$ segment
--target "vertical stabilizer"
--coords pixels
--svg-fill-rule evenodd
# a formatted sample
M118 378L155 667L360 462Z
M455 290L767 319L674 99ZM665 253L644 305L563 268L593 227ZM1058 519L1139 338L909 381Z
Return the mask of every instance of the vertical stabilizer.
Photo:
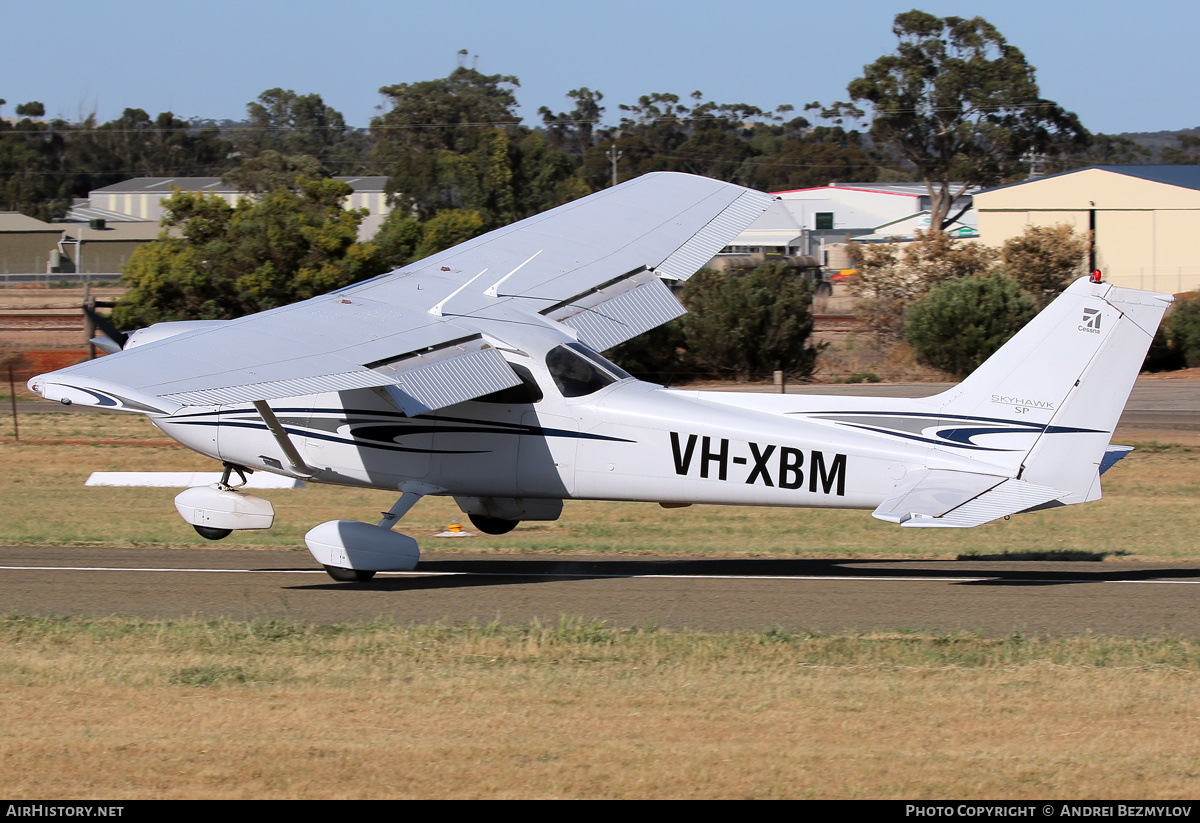
M1098 475L1105 452L1164 311L1174 299L1169 295L1121 288L1083 278L1073 284L961 384L937 397L947 421L973 420L999 454L988 456L1024 481L1070 492L1059 500L1064 503L1082 502L1099 497Z

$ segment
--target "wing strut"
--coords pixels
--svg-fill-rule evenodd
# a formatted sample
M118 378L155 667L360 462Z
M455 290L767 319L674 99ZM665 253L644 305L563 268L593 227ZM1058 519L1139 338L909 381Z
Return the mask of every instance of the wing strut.
M266 401L256 400L253 404L284 454L293 471L305 479L311 479L317 473L307 465L291 441L286 431L279 421Z

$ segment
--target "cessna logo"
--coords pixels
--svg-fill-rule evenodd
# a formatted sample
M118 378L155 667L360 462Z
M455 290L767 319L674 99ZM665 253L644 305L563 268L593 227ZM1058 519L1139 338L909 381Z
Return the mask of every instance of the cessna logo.
M731 466L746 467L744 483L798 490L805 485L806 473L808 492L845 496L846 454L837 454L827 457L825 453L814 450L808 453L807 466L805 452L800 449L769 444L745 443L749 454L735 454L729 439L723 438L715 440L709 436L687 435L686 442L678 432L670 432L675 471L679 475L686 475L696 466L700 477L730 481ZM740 470L734 470L739 480L742 475Z
M1100 309L1089 308L1083 308L1083 324L1078 327L1079 331L1095 334L1100 334L1101 316Z

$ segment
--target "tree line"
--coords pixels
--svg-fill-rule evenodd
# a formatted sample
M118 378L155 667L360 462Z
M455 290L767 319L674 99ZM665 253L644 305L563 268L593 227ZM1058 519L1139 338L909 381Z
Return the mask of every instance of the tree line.
M1088 133L1076 116L1042 97L1024 55L983 18L938 17L915 10L895 16L896 51L880 57L847 85L847 102L782 104L768 110L744 103L715 103L702 94L650 93L612 107L601 91L581 87L565 92L566 112L540 107L536 125L522 124L517 107L518 78L461 65L444 78L382 86L385 105L365 129L353 127L318 95L273 87L249 103L242 122L190 119L131 108L111 122L46 120L43 102L17 104L15 118L0 118L0 208L41 218L62 217L74 197L133 176L222 176L258 192L291 182L289 176L375 175L388 177L388 191L402 211L424 221L447 209L478 211L485 230L649 171L684 171L770 191L825 185L832 181L929 182L937 217L953 200L950 182L989 186L1025 177L1030 170L1059 171L1096 163L1146 162L1149 152L1126 138ZM1195 137L1162 154L1165 162L1197 162Z
M933 236L914 247L929 260L861 260L865 312L879 315L874 330L898 340L917 298L963 280L962 271L1010 278L1019 266L967 259L938 231L956 218L953 205L966 186L988 186L1087 165L1145 161L1147 152L1127 138L1090 134L1075 115L1039 94L1032 65L984 18L939 17L915 10L893 18L897 49L868 65L847 86L848 100L764 109L707 100L703 94L650 93L610 111L602 92L583 87L566 92L569 111L541 107L537 126L522 124L517 107L518 78L460 65L445 78L383 86L385 104L366 129L353 127L319 96L274 87L250 102L243 122L190 121L131 108L111 123L46 121L41 102L20 104L15 121L0 118L0 207L45 219L63 215L74 197L130 177L217 176L260 197L233 205L201 194L177 193L168 200L163 237L136 252L125 272L132 289L115 314L126 325L196 317L232 317L298 300L398 267L493 229L650 171L682 171L772 191L825 185L834 180L868 182L924 182L931 196ZM674 336L624 353L630 360L684 351L696 368L740 375L780 367L801 375L811 372L816 353L805 343L812 323L786 313L809 298L788 288L784 272L769 268L717 280L701 276L682 295L694 313L659 335ZM374 239L360 243L355 234L364 213L339 209L350 188L329 178L335 175L384 175L393 207ZM995 299L979 293L968 299L1016 322L1059 286L996 283ZM1031 238L1036 250L1074 249L1072 238ZM1182 140L1170 160L1196 163L1195 142ZM911 281L896 294L877 286L899 270ZM938 324L928 317L916 324L938 337ZM960 371L971 357L942 367Z

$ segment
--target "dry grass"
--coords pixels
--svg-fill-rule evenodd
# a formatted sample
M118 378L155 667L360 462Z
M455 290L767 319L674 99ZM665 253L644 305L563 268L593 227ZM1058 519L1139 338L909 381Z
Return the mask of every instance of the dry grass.
M609 629L575 620L556 626L346 626L24 618L0 619L0 795L15 798L334 798L338 797L625 798L1193 798L1200 794L1200 645L1190 640L1041 639L912 634L823 636L772 632L721 634ZM666 512L653 505L570 503L559 523L526 525L509 535L448 542L431 538L457 512L451 500L424 500L404 522L426 549L888 557L1083 549L1142 559L1196 559L1200 446L1147 442L1106 477L1106 499L1100 503L1021 517L962 533L913 534L872 520L869 513L700 507ZM180 448L145 445L162 437L142 419L97 415L29 415L32 443L0 443L0 544L205 545L172 511L173 490L84 488L92 470L203 470L214 464ZM238 544L296 549L313 522L344 516L364 518L392 503L388 493L313 487L272 493L280 524L269 532L236 536ZM55 445L53 440L112 445Z
M451 499L428 498L405 517L402 530L418 539L425 550L518 552L727 555L832 558L950 558L977 555L1106 557L1145 560L1200 560L1194 535L1200 532L1200 444L1135 442L1140 448L1105 476L1105 499L1093 504L1016 517L970 530L907 530L874 520L868 512L704 506L666 511L653 504L567 502L562 519L552 523L527 523L508 535L449 541L432 537L461 516ZM303 534L316 523L339 518L371 520L395 500L389 492L315 486L300 490L261 492L276 506L276 527L264 532L242 532L216 545L199 537L176 516L172 501L178 489L87 488L82 485L91 471L166 470L217 470L217 463L176 446L156 446L164 437L142 418L85 414L25 415L21 443L0 443L0 463L17 469L0 473L0 543L13 545L234 546L303 550Z
M0 793L11 798L336 798L340 797L623 798L1194 798L1200 791L1200 707L1196 698L1200 648L1192 641L1047 640L911 634L832 637L771 633L711 635L643 630L617 631L578 622L552 627L304 627L281 624L187 623L10 618L0 622L0 702L7 720L0 732Z
M955 378L947 373L918 362L915 350L905 342L895 343L882 340L870 332L862 331L836 335L830 339L830 345L823 350L818 358L814 376L819 381L840 382L850 375L872 375L885 382L911 383L924 382L954 382Z

